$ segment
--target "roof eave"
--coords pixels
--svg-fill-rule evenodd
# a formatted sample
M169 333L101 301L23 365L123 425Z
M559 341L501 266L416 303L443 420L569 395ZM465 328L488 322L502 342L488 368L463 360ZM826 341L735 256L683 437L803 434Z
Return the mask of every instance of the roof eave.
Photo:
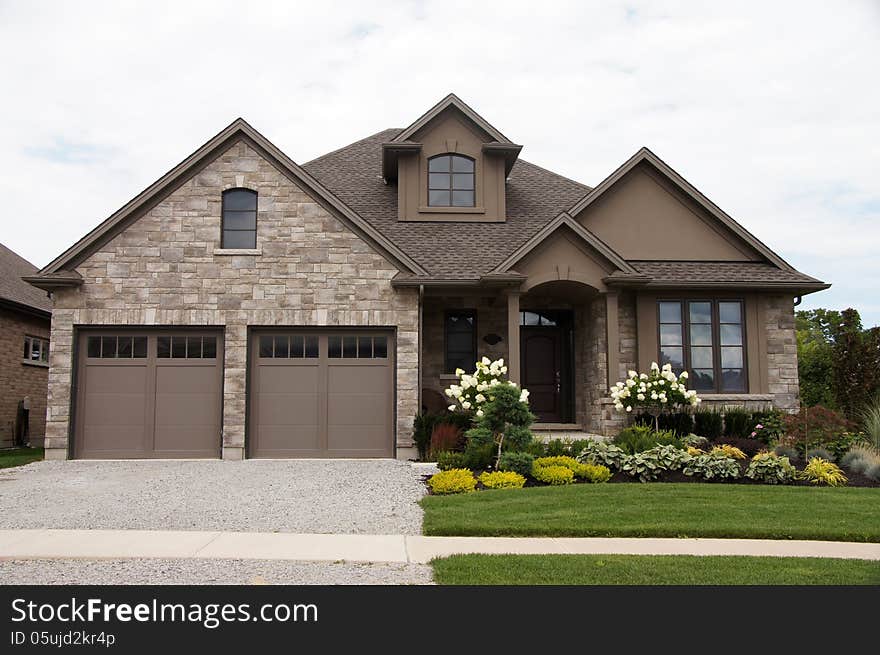
M23 276L22 280L38 288L49 292L61 288L74 288L83 285L83 278L75 271L66 271L60 274L56 273L43 275L39 274L31 276Z
M791 292L800 295L805 295L831 288L831 283L814 282L775 281L729 281L695 280L683 281L656 279L645 282L632 281L621 278L606 278L606 285L621 287L639 287L657 290L698 289L733 289L779 291Z

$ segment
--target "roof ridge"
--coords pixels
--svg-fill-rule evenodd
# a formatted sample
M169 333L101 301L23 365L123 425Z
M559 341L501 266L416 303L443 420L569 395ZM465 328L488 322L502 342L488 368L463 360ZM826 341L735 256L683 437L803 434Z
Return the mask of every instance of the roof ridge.
M344 145L332 150L302 164L303 167L316 163L328 157L341 153L342 151L374 138L383 133L395 131L399 134L403 128L386 128L370 135Z
M593 187L578 181L565 175L563 175L552 170L525 159L520 158L517 160L539 169L545 172L584 188L588 191L592 191Z

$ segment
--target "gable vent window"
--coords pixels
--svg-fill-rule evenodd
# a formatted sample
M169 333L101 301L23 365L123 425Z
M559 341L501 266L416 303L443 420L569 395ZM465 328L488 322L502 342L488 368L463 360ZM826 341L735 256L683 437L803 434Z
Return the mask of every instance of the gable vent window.
M428 162L428 206L445 207L475 207L475 176L474 159L458 155L445 154L433 157Z
M256 249L257 193L251 190L238 188L224 191L222 201L222 240L221 247L227 249Z

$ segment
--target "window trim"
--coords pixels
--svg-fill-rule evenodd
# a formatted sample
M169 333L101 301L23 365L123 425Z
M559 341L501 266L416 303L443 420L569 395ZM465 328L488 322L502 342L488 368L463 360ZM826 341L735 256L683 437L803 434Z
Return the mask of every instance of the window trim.
M225 251L247 251L251 254L258 249L257 237L259 200L257 191L246 187L233 187L228 189L224 189L221 196L221 231L220 250ZM253 195L254 201L254 207L253 211L254 219L254 229L248 229L226 228L225 223L227 209L226 204L227 195L232 192L246 192ZM248 233L253 232L253 239L254 243L252 248L234 248L226 245L226 231L235 232L244 232ZM231 212L249 212L252 210L228 210Z
M473 212L477 207L477 172L476 159L465 154L450 152L445 152L434 155L427 158L426 178L426 187L427 191L426 202L426 208L428 211L437 209L448 210L453 210L465 212ZM455 191L453 179L454 174L452 160L455 157L470 161L472 165L473 170L469 173L472 178L472 188L468 190L472 191L472 204L468 205L455 205L452 203L453 193ZM449 177L449 189L431 188L431 162L442 157L446 157L450 158L449 169L448 173ZM449 194L449 204L443 204L437 205L431 204L431 190L438 191L448 190ZM465 191L469 189L456 189L460 191Z
M477 337L478 333L478 311L474 308L465 308L461 309L448 309L444 312L443 321L444 340L443 353L443 375L454 375L455 371L455 367L450 367L449 358L449 351L448 347L449 343L448 335L449 319L452 315L469 316L473 318L472 350L474 362L476 362L478 355L477 351L478 341Z
M735 395L750 394L746 302L744 297L702 296L688 297L667 297L657 296L655 304L657 352L657 362L661 360L662 339L661 332L660 302L679 302L681 310L682 348L683 368L690 373L692 369L690 359L690 316L688 302L709 302L711 307L712 357L714 385L712 389L698 390L700 394L716 394ZM722 390L721 346L720 339L721 326L719 304L723 302L740 303L740 321L743 359L742 372L744 384L742 390Z
M51 352L51 346L49 338L29 334L25 334L22 344L24 347L26 344L29 353L33 352L33 342L38 342L40 346L39 351L40 355L38 359L34 360L29 357L22 357L22 364L48 368L49 366L49 356ZM43 357L45 353L45 360Z

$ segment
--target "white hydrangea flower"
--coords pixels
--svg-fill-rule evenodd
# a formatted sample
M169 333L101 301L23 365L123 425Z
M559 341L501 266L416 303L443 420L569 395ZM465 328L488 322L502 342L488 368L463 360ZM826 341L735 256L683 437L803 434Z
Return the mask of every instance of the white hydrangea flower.
M480 417L484 416L484 412L482 409L478 409L476 413L477 418L478 417Z
M633 378L638 377L638 373L636 371L630 370L628 372L628 377Z
M639 376L641 380L648 380L648 375L644 373L643 373Z
M458 377L460 377L465 374L465 371L464 370L460 368L456 368L455 371L455 375Z
M530 394L528 390L524 389L521 392L519 400L521 401L519 402L527 403Z
M488 357L484 357L481 359L481 363L485 366L489 366L491 363L491 362Z
M644 401L646 397L643 393L639 393L638 395L637 393L637 399L640 401Z
M468 401L466 400L461 403L462 408L466 410L471 408L472 404Z
M456 405L452 404L454 405L449 405L448 408L449 411L455 411L456 409Z
M626 412L631 412L632 410L632 406L628 406L630 405L626 406Z
M486 399L484 395L480 393L478 393L475 397L475 401L479 403L483 403Z
M688 379L688 373L687 371L683 371L680 376L681 378Z
M656 362L652 362L650 368L653 371L658 371L660 370L658 365Z

